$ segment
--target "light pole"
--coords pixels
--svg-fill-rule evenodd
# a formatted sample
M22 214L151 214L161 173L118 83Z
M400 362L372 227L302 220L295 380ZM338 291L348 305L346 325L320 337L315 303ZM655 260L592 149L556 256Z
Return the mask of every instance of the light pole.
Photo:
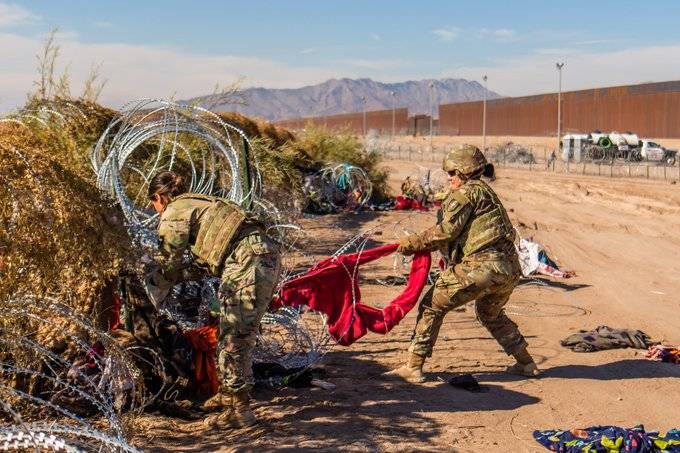
M557 116L557 151L559 152L561 137L561 96L562 74L562 69L565 63L563 62L561 63L556 63L556 68L558 71L558 100L557 111L558 109Z
M482 78L484 82L483 105L483 119L482 128L483 142L482 151L485 152L486 148L486 116L487 94L487 79L489 78L485 74Z
M395 108L395 99L396 93L395 91L391 91L392 101L392 139L394 139L395 135Z
M367 125L366 124L366 97L364 96L362 96L361 101L362 99L363 107L363 136L365 137L367 132L366 129Z
M433 98L434 86L434 82L430 82L429 86L430 90L430 116L429 139L430 149L433 153Z

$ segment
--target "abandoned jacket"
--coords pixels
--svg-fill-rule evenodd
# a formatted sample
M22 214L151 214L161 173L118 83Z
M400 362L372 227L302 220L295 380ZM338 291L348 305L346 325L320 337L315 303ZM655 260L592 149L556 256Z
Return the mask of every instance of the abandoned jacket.
M400 252L408 254L419 251L440 249L446 253L453 264L463 261L517 261L517 255L514 247L515 231L504 208L494 191L483 181L476 179L466 181L459 189L449 191L441 206L440 219L436 225L418 234L405 237L400 243Z

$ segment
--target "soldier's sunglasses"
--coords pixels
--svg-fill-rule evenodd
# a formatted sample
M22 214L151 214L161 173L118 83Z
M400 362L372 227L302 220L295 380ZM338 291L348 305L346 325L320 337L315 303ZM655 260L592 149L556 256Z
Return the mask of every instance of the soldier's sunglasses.
M448 171L447 173L449 177L452 177L457 175L457 171L453 170L455 171Z

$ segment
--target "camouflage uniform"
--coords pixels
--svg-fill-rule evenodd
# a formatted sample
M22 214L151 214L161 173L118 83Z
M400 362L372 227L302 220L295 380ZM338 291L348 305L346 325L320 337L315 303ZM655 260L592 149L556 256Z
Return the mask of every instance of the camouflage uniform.
M401 186L401 191L404 197L415 200L422 204L426 202L428 197L428 193L419 182L412 180L409 175L404 181Z
M194 264L214 275L221 275L219 294L219 332L217 358L220 377L223 391L234 393L249 389L253 384L251 361L257 330L261 320L271 300L280 269L280 254L275 245L266 235L259 224L249 219L239 207L224 199L192 194L176 197L167 207L160 217L158 232L164 267L162 276L154 275L152 283L165 289L180 279L187 266L183 256L189 250Z
M431 356L444 316L449 311L475 299L476 316L509 355L526 348L527 344L517 327L505 314L504 307L519 279L521 272L517 254L514 245L515 231L499 199L490 187L480 179L469 179L458 189L450 191L442 204L440 215L441 219L435 226L417 235L406 236L399 249L404 253L412 253L416 251L441 249L449 255L449 266L421 300L417 321L409 351L422 357Z

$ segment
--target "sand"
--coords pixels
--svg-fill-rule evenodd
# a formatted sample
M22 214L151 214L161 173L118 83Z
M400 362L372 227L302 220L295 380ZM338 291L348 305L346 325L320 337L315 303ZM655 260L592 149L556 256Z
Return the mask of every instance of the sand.
M417 386L386 378L381 374L402 363L415 320L415 310L387 336L369 334L351 347L335 347L322 361L329 381L337 385L337 390L295 389L256 392L254 408L261 421L257 427L240 431L206 430L200 422L190 422L148 415L139 420L145 428L135 440L140 447L153 451L387 451L525 452L544 451L532 438L533 429L571 428L603 424L630 426L642 423L649 429L666 429L680 425L680 366L645 360L643 351L627 349L578 354L560 346L558 341L576 330L602 325L640 329L662 341L680 345L680 183L602 178L503 169L493 184L523 235L542 242L563 267L577 271L578 277L568 280L544 279L545 286L519 286L509 301L508 312L519 325L544 373L543 378L531 380L510 376L503 371L511 361L475 319L471 308L448 314L432 358L426 364L428 382ZM381 224L376 242L392 242L398 231L384 223L408 217L407 229L421 229L433 224L432 214L380 213L367 212L354 215L333 215L305 221L315 240L309 249L319 257L333 252L347 236ZM473 373L488 393L471 393L451 387L443 381L460 372ZM386 303L400 288L363 284L364 300L378 305ZM413 170L413 162L390 161L392 187ZM391 272L392 260L387 259L367 270L365 277Z

